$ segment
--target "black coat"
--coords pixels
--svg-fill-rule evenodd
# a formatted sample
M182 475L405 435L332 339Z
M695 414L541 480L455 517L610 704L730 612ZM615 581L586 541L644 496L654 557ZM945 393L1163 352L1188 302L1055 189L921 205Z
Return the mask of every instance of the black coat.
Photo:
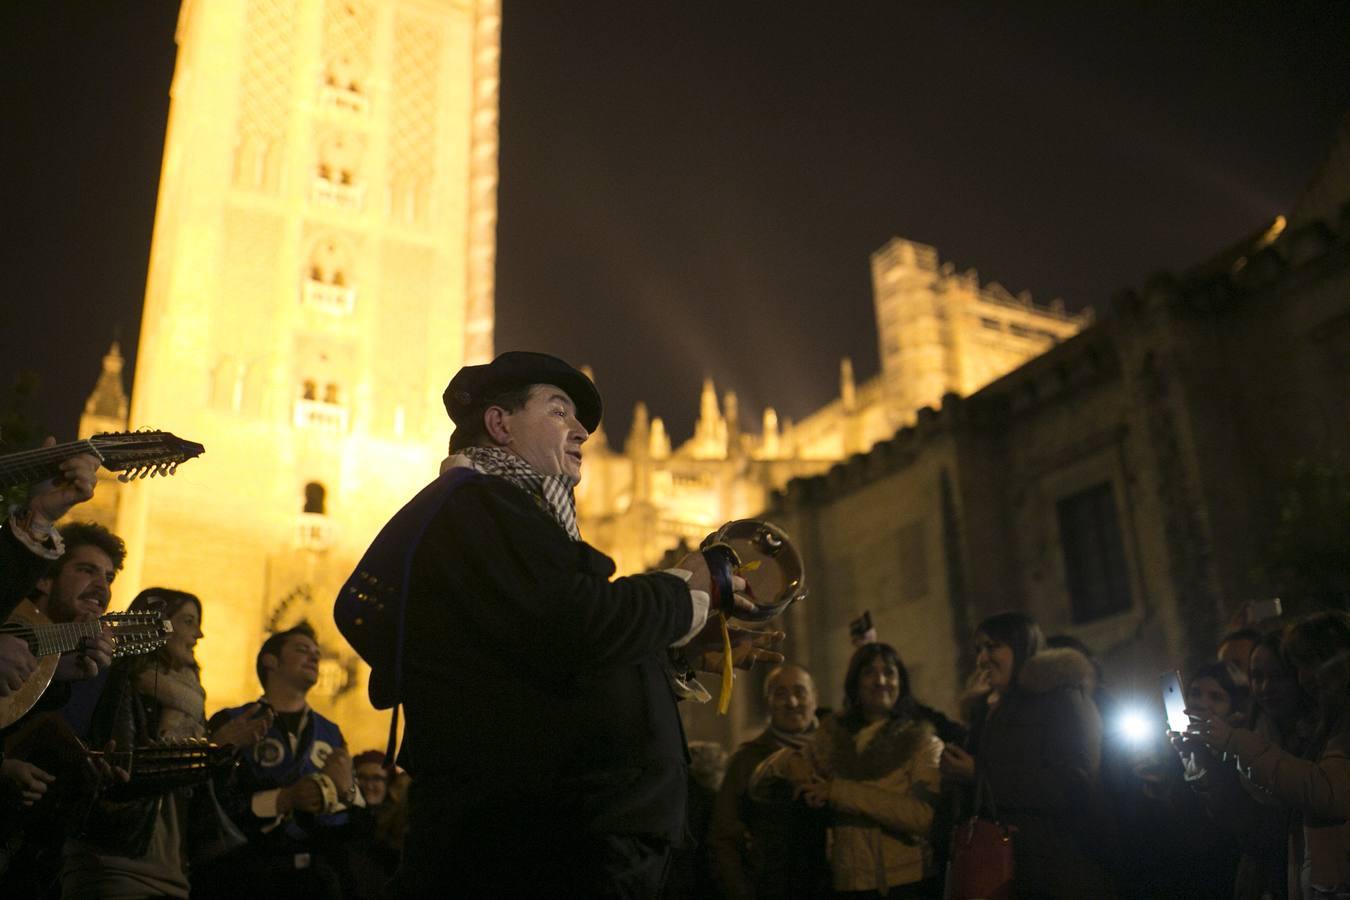
M660 666L666 648L692 626L688 588L678 577L657 573L611 580L614 562L585 543L573 541L531 495L501 478L477 475L455 490L433 519L414 554L409 576L402 693L408 723L400 761L413 775L406 866L426 872L449 865L445 848L515 846L514 859L523 866L542 849L578 835L643 835L668 842L682 839L685 827L686 761L683 734L674 697Z
M1043 651L1024 663L1017 685L984 720L977 736L977 772L989 788L1000 820L1018 829L1013 838L1015 860L1014 897L1059 900L1078 900L1089 897L1109 900L1115 893L1104 866L1106 829L1099 779L1102 723L1090 693L1092 670L1089 660L1075 650L1063 648Z
M759 798L751 799L749 789L754 771L765 759L785 746L775 739L770 728L740 746L731 758L715 804L708 840L708 849L713 873L727 900L754 898L813 898L829 894L830 873L825 853L827 812L808 808L803 801L793 799L790 785L776 783Z
M37 555L19 540L12 531L9 521L0 522L0 622L5 621L19 603L33 592L39 579L47 572L53 561Z

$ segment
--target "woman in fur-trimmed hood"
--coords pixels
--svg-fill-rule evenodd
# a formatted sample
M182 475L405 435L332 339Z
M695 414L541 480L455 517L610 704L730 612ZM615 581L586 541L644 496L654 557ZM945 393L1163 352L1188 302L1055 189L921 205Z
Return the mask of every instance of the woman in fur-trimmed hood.
M876 642L860 647L852 656L845 680L843 711L822 721L814 741L803 750L813 776L798 785L799 794L809 805L830 810L830 864L837 892L867 892L894 897L927 897L941 894L932 869L932 852L928 839L940 788L938 765L942 745L911 692L908 676L894 647Z
M1099 783L1102 723L1093 700L1096 673L1086 656L1071 648L1047 649L1040 627L1027 615L1008 611L982 621L976 633L977 666L983 691L973 705L968 753L949 751L944 757L943 771L954 777L964 775L982 783L985 793L981 812L1014 827L1015 898L1111 898L1115 892L1101 860L1105 855L1105 821ZM962 772L962 757L971 767Z

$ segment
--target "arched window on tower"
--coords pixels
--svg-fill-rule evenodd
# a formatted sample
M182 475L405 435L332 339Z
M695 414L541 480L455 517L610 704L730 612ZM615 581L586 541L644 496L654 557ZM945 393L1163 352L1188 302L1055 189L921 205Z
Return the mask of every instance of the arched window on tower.
M319 551L326 550L331 544L333 527L326 510L326 488L319 482L313 481L305 484L303 493L304 505L297 526L297 540L300 546L305 549Z
M350 315L354 310L356 290L351 273L351 255L345 241L333 236L321 236L312 246L308 256L302 291L302 301L304 305L334 316Z
M317 482L310 482L305 485L304 492L304 513L326 515L326 490L322 484Z
M313 184L313 199L318 204L357 212L364 206L364 185L359 173L364 153L363 139L355 135L336 130L320 141L315 166L316 179Z
M306 379L302 382L301 397L295 401L294 424L297 428L314 429L337 434L345 433L347 429L348 411L342 404L338 383L330 382L324 384L320 400L319 385L312 379Z
M368 104L364 66L347 53L338 53L331 56L325 61L320 94L320 103L322 107L348 113L361 114L366 112Z

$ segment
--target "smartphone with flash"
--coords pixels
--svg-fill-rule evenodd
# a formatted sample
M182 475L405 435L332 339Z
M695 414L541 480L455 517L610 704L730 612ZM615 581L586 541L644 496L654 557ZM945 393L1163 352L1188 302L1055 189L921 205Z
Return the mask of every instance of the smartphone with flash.
M1190 721L1185 712L1186 705L1184 692L1179 674L1174 671L1163 673L1160 677L1160 687L1169 730L1180 733L1185 733L1189 727Z

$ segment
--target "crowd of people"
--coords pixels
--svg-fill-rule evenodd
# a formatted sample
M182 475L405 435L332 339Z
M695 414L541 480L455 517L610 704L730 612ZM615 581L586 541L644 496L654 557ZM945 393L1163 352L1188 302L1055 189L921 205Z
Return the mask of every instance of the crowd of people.
M1046 638L1035 621L1019 611L990 616L975 629L975 667L959 724L917 701L897 649L885 643L864 643L852 654L837 711L824 713L813 677L801 666L780 665L764 681L770 726L729 756L701 842L706 879L717 891L667 896L746 898L889 897L943 898L958 824L977 816L999 823L1009 836L1014 863L1009 895L1015 898L1119 898L1123 900L1345 900L1350 890L1350 614L1331 609L1290 622L1275 620L1225 636L1212 660L1196 666L1185 679L1186 731L1165 731L1160 716L1152 738L1117 723L1130 720L1087 647L1069 636Z
M153 651L120 655L112 626L95 627L44 671L53 650L19 626L0 633L0 828L0 894L6 897L121 898L532 896L712 898L952 897L965 869L995 864L970 852L975 820L994 827L1011 859L1010 898L1321 900L1350 899L1350 614L1330 610L1290 622L1275 618L1228 635L1185 677L1186 726L1139 739L1114 728L1124 711L1090 649L1069 635L1049 636L1024 612L993 614L974 629L969 688L954 719L917 698L901 652L871 631L859 634L842 685L818 685L808 668L781 657L764 636L724 633L714 612L751 611L742 579L694 552L667 571L615 579L613 562L580 539L571 490L580 476L581 446L600 421L600 398L588 377L552 356L513 353L461 370L445 393L457 429L441 476L385 527L343 591L398 612L395 651L385 656L358 616L343 631L372 666L372 694L404 705L408 727L397 763L379 749L352 754L339 727L309 705L321 658L314 631L303 623L268 636L256 655L257 700L210 713L195 649L206 636L208 597L161 586L140 591L128 609L172 626ZM32 610L58 626L103 618L128 548L103 526L66 520L93 492L98 459L75 455L0 525L0 622ZM768 727L738 748L686 741L677 708L683 669L719 672L729 650L737 666L773 665L763 681Z
M309 706L308 695L318 681L319 648L312 628L304 623L269 636L256 656L259 700L209 716L195 648L205 637L205 602L195 593L151 587L138 593L126 611L169 623L155 649L140 654L116 654L116 632L105 624L60 657L49 687L39 695L28 685L41 679L43 640L19 631L0 632L0 706L17 717L0 734L0 896L17 898L284 897L376 898L386 896L385 886L397 867L404 830L407 774L385 763L384 750L351 755L339 727ZM28 608L42 614L13 621L45 621L57 626L96 621L107 612L113 582L128 552L121 538L99 525L80 521L53 527L72 507L92 496L97 458L81 455L62 463L63 477L35 488L24 507L0 525L0 621Z

